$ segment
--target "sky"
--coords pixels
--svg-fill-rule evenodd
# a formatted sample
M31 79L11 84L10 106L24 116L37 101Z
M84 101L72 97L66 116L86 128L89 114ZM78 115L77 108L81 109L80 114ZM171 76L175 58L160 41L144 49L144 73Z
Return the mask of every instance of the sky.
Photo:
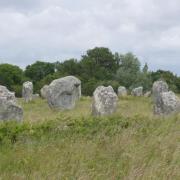
M89 49L96 47L106 47L110 48L112 52L126 53L131 52L135 54L143 64L147 62L151 70L163 69L172 71L180 76L180 0L174 0L169 1L159 0L0 0L0 63L9 63L17 65L23 68L37 60L50 61L48 62L62 61L71 58L79 58Z

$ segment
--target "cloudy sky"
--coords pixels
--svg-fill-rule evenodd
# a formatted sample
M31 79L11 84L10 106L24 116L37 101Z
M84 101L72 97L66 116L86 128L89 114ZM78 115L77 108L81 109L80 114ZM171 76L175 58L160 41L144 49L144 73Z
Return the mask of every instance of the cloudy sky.
M161 69L170 70L180 75L180 0L174 0L169 1L159 0L0 0L0 63L12 63L24 67L28 64L30 64L37 60L51 61L62 60L74 57L79 58L88 49L98 46L108 47L114 52L125 53L131 51L141 60L142 64L147 62L151 70Z

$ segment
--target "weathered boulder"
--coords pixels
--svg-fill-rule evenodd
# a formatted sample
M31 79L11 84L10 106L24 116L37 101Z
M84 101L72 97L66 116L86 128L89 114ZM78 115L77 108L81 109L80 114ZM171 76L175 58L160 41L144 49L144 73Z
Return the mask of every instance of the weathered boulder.
M180 100L172 91L168 91L169 88L168 87L167 83L161 80L154 82L152 90L153 90L153 94L154 108L154 114L161 115L167 115L176 112L180 112Z
M169 90L167 83L161 80L157 80L159 81L155 81L153 84L152 90L154 105L154 114L162 114L163 110L162 109L162 93L167 92L168 92L168 88Z
M24 98L25 102L29 102L32 101L33 97L33 86L32 82L26 81L28 82L25 82L23 83L22 96Z
M160 115L168 115L173 113L180 112L180 99L176 96L174 92L170 91L166 92L162 92L157 102L156 102L157 104L155 106L155 114Z
M50 86L46 85L45 85L41 88L40 93L42 98L46 99L48 88Z
M81 94L81 81L77 78L73 76L69 76L62 78L52 81L48 88L46 96L48 103L51 108L62 109L71 109L75 107L76 101L80 98Z
M168 92L169 87L168 89L168 84L165 82L161 80L157 80L159 81L155 81L153 84L152 91L154 101L156 104L156 100L157 102L160 97L162 95L160 94L164 92Z
M150 97L151 95L151 91L147 91L144 95L144 97Z
M134 88L131 93L132 96L143 96L143 87L137 87L139 88Z
M32 95L32 99L34 100L40 97L38 93Z
M118 98L116 94L111 86L106 87L102 86L98 86L100 87L97 87L93 94L92 112L92 115L96 116L100 116L109 115L115 112L117 107Z
M10 92L5 86L0 85L0 96L1 98L5 97L9 102L9 100L12 101L16 102L15 93L14 92Z
M127 96L127 91L125 87L124 86L120 86L118 89L118 96L120 97Z
M21 107L17 105L17 101L15 97L15 93L11 92L4 86L0 86L0 120L18 120L18 121L22 120L23 116L23 111Z

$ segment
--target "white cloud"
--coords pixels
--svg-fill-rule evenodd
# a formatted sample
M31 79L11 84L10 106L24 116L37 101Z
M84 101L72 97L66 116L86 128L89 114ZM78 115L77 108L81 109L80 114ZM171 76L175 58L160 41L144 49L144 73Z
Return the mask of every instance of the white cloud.
M16 64L23 67L28 64L33 62L38 59L49 60L61 60L65 58L78 57L88 49L97 46L104 46L108 47L114 51L125 52L131 51L141 58L143 64L146 60L152 69L162 68L172 70L176 73L180 73L180 54L179 50L180 46L180 24L179 20L180 10L180 1L176 0L166 2L162 0L151 0L147 1L141 0L110 0L101 0L97 1L79 0L74 1L70 0L36 0L31 1L29 0L21 2L17 0L0 0L0 59L7 62Z

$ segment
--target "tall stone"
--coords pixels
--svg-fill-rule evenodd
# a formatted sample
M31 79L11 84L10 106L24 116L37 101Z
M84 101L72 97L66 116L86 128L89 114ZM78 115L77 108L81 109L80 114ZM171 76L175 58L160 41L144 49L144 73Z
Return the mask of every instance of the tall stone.
M152 90L153 96L154 101L156 102L160 96L162 94L160 93L167 92L168 92L168 88L169 90L168 85L165 81L159 80L157 82L156 80L153 84Z
M0 96L1 98L5 98L9 101L17 102L16 101L15 94L14 92L10 92L5 86L0 85Z
M23 83L22 96L24 98L25 102L29 102L32 101L33 97L33 86L32 82L26 81L28 82Z
M106 87L102 86L98 86L100 87L97 87L93 94L92 112L92 115L97 116L103 116L113 114L116 110L117 106L118 98L116 94L111 86Z
M174 113L179 113L180 111L180 99L176 96L174 92L170 91L169 92L165 92L161 93L160 99L159 104L160 102L160 107L162 107L157 110L159 111L156 111L156 114L163 115L168 115Z
M159 115L168 115L176 112L180 112L180 99L176 96L174 92L167 90L169 89L167 83L161 80L154 82L152 90L153 90L153 94L154 108L154 114Z
M154 114L162 114L163 110L162 109L162 93L167 92L168 92L168 88L169 90L167 83L161 80L157 81L156 80L153 84L152 90L154 105Z
M52 81L48 88L46 96L48 103L51 108L60 109L72 109L75 107L76 101L80 98L81 94L81 81L77 78L73 76L69 76L62 78Z
M121 97L127 96L127 91L125 87L124 86L120 86L118 89L118 96Z
M42 98L46 99L47 95L48 87L50 86L47 85L45 85L41 88L40 93Z
M10 92L5 86L0 86L0 120L15 120L19 121L22 120L23 116L23 112L22 108L18 105L17 106L17 101L15 97L15 93L14 92Z
M131 93L132 96L143 96L143 87L137 87L139 88L134 88Z

